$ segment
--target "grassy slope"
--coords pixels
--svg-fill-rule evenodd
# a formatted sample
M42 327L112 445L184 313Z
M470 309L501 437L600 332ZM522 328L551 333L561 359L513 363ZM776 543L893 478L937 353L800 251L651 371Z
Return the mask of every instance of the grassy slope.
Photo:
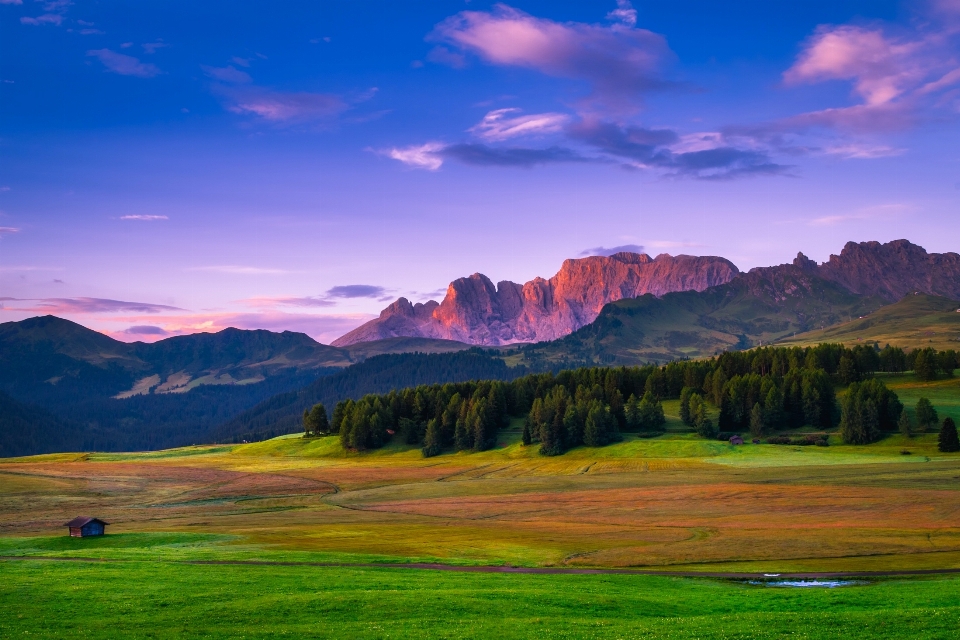
M957 311L960 303L943 297L920 294L907 297L898 302L881 308L877 311L864 317L822 330L804 333L778 341L779 346L812 346L826 342L852 345L877 342L882 346L888 344L905 348L933 347L939 350L960 349L960 315Z
M307 567L178 566L141 562L113 565L20 562L3 564L4 581L0 581L0 636L14 637L178 638L182 637L457 638L784 638L954 638L960 616L960 579L951 577L916 580L893 580L829 590L790 590L719 581L635 576L555 576L462 574L381 569L322 569Z

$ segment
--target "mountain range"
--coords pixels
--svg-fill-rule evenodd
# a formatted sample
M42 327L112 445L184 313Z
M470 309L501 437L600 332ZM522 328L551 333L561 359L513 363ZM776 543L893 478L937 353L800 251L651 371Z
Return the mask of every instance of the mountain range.
M800 253L792 265L754 269L743 275L732 262L716 256L658 255L655 259L645 254L624 252L611 255L565 260L559 272L548 280L539 277L521 285L506 280L495 285L480 272L451 282L443 301L412 304L402 297L383 310L379 317L335 340L332 345L344 347L358 343L404 336L453 340L475 345L502 345L543 342L562 338L594 322L608 303L651 295L656 298L679 292L701 292L736 281L732 292L746 287L750 294L770 294L780 302L812 293L831 283L841 297L844 293L892 302L915 290L960 298L960 255L955 253L931 254L904 239L882 244L877 242L847 243L840 254L819 265ZM805 326L808 319L801 316L797 323L779 321L781 335ZM825 322L833 316L820 310L817 315ZM776 329L764 333L775 336Z
M522 285L509 281L503 281L494 286L488 277L479 273L451 282L443 301L412 304L405 298L400 298L381 312L380 316L334 341L333 346L342 346L400 336L448 339L476 345L503 345L554 340L594 321L605 304L626 298L635 298L649 293L658 296L674 291L701 290L728 282L740 272L734 264L721 257L671 256L666 253L653 258L645 254L622 252L607 257L599 256L566 260L558 273L548 280L538 277Z
M932 254L904 240L885 243L851 243L820 265L800 254L792 263L741 272L724 258L624 253L566 261L556 276L519 285L504 281L495 286L481 273L452 282L442 303L411 304L402 297L375 319L327 347L300 333L227 329L217 333L172 337L152 344L120 342L67 320L48 316L0 324L0 456L48 451L146 449L285 433L297 428L299 413L313 402L334 403L340 399L407 386L483 377L506 379L527 371L552 370L586 364L622 365L711 356L724 350L742 349L786 339L809 340L803 333L842 325L856 328L861 317L881 318L875 313L911 293L943 296L933 303L906 305L887 315L915 331L933 318L949 332L955 325L944 315L960 296L960 254ZM823 340L840 335L824 331Z

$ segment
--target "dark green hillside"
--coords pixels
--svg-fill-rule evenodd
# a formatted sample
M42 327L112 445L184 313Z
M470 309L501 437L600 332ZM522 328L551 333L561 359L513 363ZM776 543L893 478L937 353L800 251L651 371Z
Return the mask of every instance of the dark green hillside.
M802 346L824 342L835 342L847 344L870 343L888 344L905 348L932 348L940 350L957 349L960 345L960 302L944 297L921 293L907 296L900 301L883 307L873 313L857 319L821 330L812 331L783 339L781 344Z
M41 409L18 402L6 394L0 392L0 458L26 455L41 452L79 451L86 449L89 441L84 439L83 429L74 424L68 423Z
M318 379L302 389L273 397L220 426L210 436L214 442L237 441L244 439L260 439L302 430L301 417L304 410L319 402L332 407L339 401L418 385L475 380L511 380L528 372L524 367L509 368L505 362L493 353L476 348L465 351L442 354L409 353L376 356L335 374Z
M649 295L634 299L627 299L606 305L595 322L557 341L520 348L520 355L507 358L535 367L556 363L577 364L633 364L712 356L726 350L738 350L769 343L788 335L849 320L879 308L882 300L855 295L840 286L817 277L793 265L755 269L727 283L698 293L694 291L671 293L659 298Z

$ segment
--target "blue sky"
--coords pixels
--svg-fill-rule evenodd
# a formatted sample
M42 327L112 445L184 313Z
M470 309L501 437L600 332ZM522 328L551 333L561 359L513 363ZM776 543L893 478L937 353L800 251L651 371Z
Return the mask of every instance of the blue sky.
M723 255L743 269L789 261L799 250L822 262L848 241L909 239L933 251L957 250L960 191L960 1L900 2L510 2L78 2L0 0L0 322L51 312L130 341L232 326L304 331L326 343L361 323L396 297L439 300L448 281L475 272L519 282L555 273L563 260L616 246L637 245L649 253Z

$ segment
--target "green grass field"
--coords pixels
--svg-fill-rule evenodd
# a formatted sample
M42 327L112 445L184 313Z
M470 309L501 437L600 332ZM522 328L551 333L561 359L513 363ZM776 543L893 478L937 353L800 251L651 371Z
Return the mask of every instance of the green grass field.
M645 576L549 575L497 575L387 569L170 565L162 562L132 562L120 564L73 564L32 561L2 563L3 580L0 584L0 637L180 638L187 637L230 638L701 638L955 638L960 626L960 577L880 580L833 589L786 589L729 581Z
M535 575L463 573L356 566L371 563L435 562L454 565L512 565L520 567L613 568L678 572L825 572L960 569L960 454L939 454L934 432L906 438L896 434L870 446L844 446L832 435L830 447L731 444L698 439L678 422L676 402L667 402L668 433L652 440L628 436L621 443L598 449L580 447L554 459L538 455L536 446L522 447L515 423L492 451L423 457L416 449L397 443L363 455L344 451L336 438L283 437L259 443L122 454L58 454L0 461L0 557L0 595L0 637L274 637L688 637L711 638L792 637L957 637L960 576L884 579L831 590L771 588L716 579L630 575ZM960 379L920 383L908 375L884 377L908 407L927 396L941 413L960 419ZM99 516L111 523L105 538L69 539L62 523L79 514ZM200 565L197 561L335 563L340 567Z

